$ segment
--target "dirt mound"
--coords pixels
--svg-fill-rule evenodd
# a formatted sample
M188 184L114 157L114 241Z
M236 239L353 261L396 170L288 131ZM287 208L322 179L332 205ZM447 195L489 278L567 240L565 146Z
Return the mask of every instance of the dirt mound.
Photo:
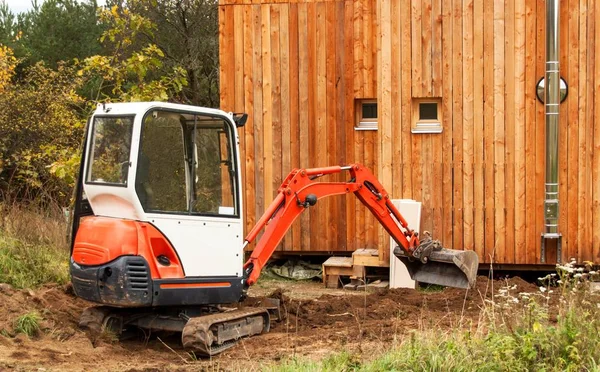
M49 285L35 291L27 290L16 290L8 285L4 284L0 290L0 332L13 336L15 335L14 329L15 321L19 316L34 312L39 315L42 319L40 326L42 333L46 333L51 332L61 339L66 339L74 335L77 330L77 320L82 308L90 305L86 302L71 295L73 290L68 286Z
M521 278L516 276L501 279L497 279L493 281L488 278L484 276L479 276L475 287L471 292L490 295L492 292L492 287L495 293L499 288L509 288L517 293L522 292L538 292L538 287L536 284L528 282Z
M2 284L0 288L0 369L34 370L40 368L47 370L124 370L137 366L150 366L163 368L178 360L178 356L167 349L153 349L156 345L150 345L138 341L119 343L109 339L93 344L85 333L78 328L78 320L82 310L91 304L74 296L71 286L49 285L34 291L13 289L10 285ZM16 331L16 321L20 316L34 312L40 316L40 331L31 338Z

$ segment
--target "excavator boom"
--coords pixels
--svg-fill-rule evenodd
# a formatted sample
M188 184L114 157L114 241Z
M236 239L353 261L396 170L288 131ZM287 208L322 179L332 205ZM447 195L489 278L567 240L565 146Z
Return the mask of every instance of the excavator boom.
M427 233L420 242L417 232L413 231L393 204L384 188L369 170L358 163L347 166L336 166L321 168L292 170L280 187L276 197L244 240L244 247L252 243L264 228L264 233L257 243L249 259L244 266L245 285L250 286L256 282L263 268L294 221L304 210L316 204L319 199L329 196L353 193L370 211L398 245L393 253L406 264L413 279L424 282L462 288L468 288L474 284L478 267L478 257L474 251L453 250L442 248L438 241L433 241ZM344 172L349 172L350 180L345 182L319 182L315 180L323 176Z

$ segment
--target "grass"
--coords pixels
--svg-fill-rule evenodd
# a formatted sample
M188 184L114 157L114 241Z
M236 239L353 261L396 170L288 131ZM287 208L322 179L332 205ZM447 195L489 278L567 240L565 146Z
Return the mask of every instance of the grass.
M359 356L341 352L317 362L299 359L290 359L279 365L267 367L272 371L487 371L600 371L597 361L600 360L600 343L598 335L598 321L583 321L571 313L556 326L544 326L535 331L524 329L512 332L507 329L492 330L482 335L475 335L456 329L443 333L433 331L414 334L408 340L388 350L372 359L362 360Z
M16 319L14 327L15 332L24 334L30 337L37 335L39 333L40 327L39 323L42 319L38 313L33 311L20 316Z
M69 251L63 248L45 244L36 244L28 243L18 239L9 237L4 232L0 231L0 282L9 284L18 288L35 288L47 283L52 283L65 284L69 281L68 264Z
M14 203L0 203L0 230L7 236L18 239L31 244L48 245L59 247L67 247L67 222L63 210L58 207L29 205Z
M8 207L0 204L0 283L7 283L18 288L34 288L47 283L66 284L69 279L68 267L69 253L66 243L66 221L56 212L54 216L47 214L43 214L38 211L23 208L16 206Z
M474 328L455 327L448 329L434 329L414 332L404 337L401 342L384 348L379 355L360 355L343 351L334 353L320 361L292 358L277 364L265 366L270 371L489 371L600 371L600 296L589 291L589 276L568 266L564 269L558 268L558 275L552 276L555 287L542 286L537 294L514 293L517 288L501 288L498 295L482 304L480 324ZM543 279L551 281L549 276ZM551 291L559 292L551 295Z

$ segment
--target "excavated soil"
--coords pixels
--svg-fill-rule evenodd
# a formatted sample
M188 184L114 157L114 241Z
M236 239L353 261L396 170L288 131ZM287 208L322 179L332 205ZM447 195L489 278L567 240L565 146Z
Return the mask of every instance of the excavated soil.
M141 335L121 342L105 337L91 339L89 335L77 328L80 311L91 304L74 297L70 286L48 286L34 291L16 290L5 284L0 284L0 370L78 371L91 370L161 371L182 370L242 370L259 369L263 366L294 356L318 359L331 353L346 350L367 354L377 353L400 341L414 330L423 329L442 330L457 326L476 327L479 320L484 299L492 294L492 283L496 292L500 287L515 286L514 293L538 291L537 287L518 278L492 282L481 276L475 289L468 291L448 288L436 291L418 291L406 289L384 290L373 293L324 289L320 283L304 283L269 281L251 289L249 299L241 306L256 306L266 294L281 298L284 320L274 324L269 333L241 341L237 346L209 360L198 360L181 348L177 335ZM15 331L15 321L20 315L36 311L42 318L38 334L30 338Z

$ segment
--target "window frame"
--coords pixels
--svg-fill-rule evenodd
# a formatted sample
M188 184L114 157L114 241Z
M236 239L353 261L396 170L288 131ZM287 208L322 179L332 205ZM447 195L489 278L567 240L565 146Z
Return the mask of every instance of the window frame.
M412 119L411 133L416 134L437 134L442 133L443 129L442 122L441 101L441 97L430 97L426 98L413 98L412 113ZM420 119L420 104L429 104L431 103L436 104L437 110L437 119Z
M96 123L96 119L118 119L131 118L131 127L128 162L128 167L131 168L132 163L131 158L133 138L135 123L135 114L120 114L118 115L94 115L92 119L92 124L90 127L89 139L90 139L89 147L87 149L87 167L85 177L85 184L89 185L106 186L127 188L129 184L130 169L128 169L127 176L124 183L103 182L91 181L92 164L94 160L94 156L93 152Z
M234 214L205 213L193 212L187 211L184 213L180 212L158 211L153 210L147 211L142 207L147 214L172 215L192 217L209 217L235 219L241 219L240 208L240 200L243 196L239 179L240 172L238 158L238 150L236 145L236 132L237 128L226 115L219 114L184 110L172 108L158 107L150 107L142 117L141 121L139 137L140 138L136 160L139 159L141 148L141 138L143 138L144 124L147 117L156 111L161 111L182 114L193 115L195 121L198 116L209 116L223 120L229 128L231 134L232 154L232 161L235 177L235 181L233 184L234 210ZM189 182L186 177L186 188L190 186ZM139 198L137 191L134 190L137 198ZM136 180L137 178L137 163L136 165ZM190 175L190 180L193 179L193 175ZM185 147L185 138L184 145Z
M379 124L379 116L378 103L377 99L370 98L368 99L356 99L355 108L356 122L353 130L362 131L374 131L378 130ZM363 118L363 104L375 104L377 107L377 118Z

